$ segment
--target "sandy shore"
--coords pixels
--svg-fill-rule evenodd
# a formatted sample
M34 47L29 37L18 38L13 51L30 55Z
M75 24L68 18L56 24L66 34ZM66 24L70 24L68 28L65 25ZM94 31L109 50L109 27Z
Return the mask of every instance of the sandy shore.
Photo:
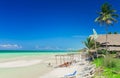
M65 76L63 75L71 74L75 71L80 72L80 70L84 67L80 67L80 65L73 65L69 67L57 68L56 68L48 73L39 77L40 78L63 78Z
M17 61L13 61L0 63L0 68L9 68L22 67L33 65L40 63L42 60L15 60Z
M53 70L54 69L53 67L49 67L48 64L50 62L54 62L54 54L50 54L45 55L36 55L28 56L24 55L26 56L21 56L10 58L0 58L0 78L39 78L40 76L45 74Z
M28 55L14 57L12 58L0 58L0 78L58 78L62 77L66 74L68 74L74 72L76 69L77 71L81 70L81 67L77 65L78 66L74 65L70 65L72 66L65 68L67 67L63 68L54 68L56 62L55 59L55 54L47 54L43 55L45 54L41 55L37 54L36 55L32 55L26 56ZM47 65L50 64L49 63L53 65L51 66Z
M43 75L42 75L38 78L64 78L65 75L73 74L76 70L77 71L76 78L82 78L80 75L80 73L85 72L83 70L86 66L87 68L87 63L85 63L82 65L81 66L79 61L79 64L77 63L70 65L72 66L67 67L63 67L55 68L47 73ZM82 61L81 62L82 64Z

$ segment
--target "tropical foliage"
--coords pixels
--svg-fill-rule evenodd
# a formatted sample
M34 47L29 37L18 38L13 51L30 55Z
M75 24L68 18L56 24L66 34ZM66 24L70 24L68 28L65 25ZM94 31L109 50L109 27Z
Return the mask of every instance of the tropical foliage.
M107 53L106 57L102 58L95 59L94 62L97 66L97 67L101 67L105 69L102 70L104 71L98 72L102 74L100 75L103 76L106 78L120 78L120 69L119 71L120 67L120 60L116 58L113 58L113 55L115 54L110 54L108 55ZM111 7L112 6L107 3L104 3L101 7L100 11L101 10L98 14L100 15L95 19L95 22L97 22L101 25L105 26L106 28L106 44L107 42L107 37L108 39L107 34L113 34L113 33L111 32L108 33L108 27L112 25L116 22L117 22L116 18L118 17L118 14L116 14L116 10ZM100 51L100 53L105 53L106 55L107 49L107 43L106 45L106 50ZM116 33L117 35L117 32L114 32L115 35ZM98 75L100 76L99 73Z
M113 68L117 66L117 62L113 57L109 55L110 56L106 56L103 61L103 63L102 63L104 67L111 68Z
M120 78L120 69L119 71L120 67L120 60L118 58L114 58L106 57L104 58L99 58L94 60L93 63L96 64L97 67L99 68L99 67L103 68L103 71L102 71L98 73L96 73L96 76L100 76L101 73L102 78L104 76L106 78ZM100 74L99 75L99 73L100 73ZM96 77L95 76L95 78L96 78Z
M118 34L118 32L108 32L108 34Z
M95 22L98 22L99 24L106 25L108 26L113 24L113 23L118 21L114 18L118 17L118 15L114 13L116 13L116 10L112 9L111 5L107 4L109 3L104 3L101 7L101 12L97 13L100 15L95 19Z
M95 22L98 22L99 24L104 26L105 24L106 28L106 52L107 50L107 40L108 28L109 26L115 24L113 23L118 21L116 19L118 16L118 14L116 14L116 10L114 9L112 9L111 5L107 4L109 3L105 3L101 6L101 10L98 14L100 15L95 19Z
M118 32L114 32L114 34L118 34Z
M90 50L91 49L95 49L95 40L90 37L88 37L84 43L86 47L86 48Z
M108 34L112 34L112 32L108 32Z

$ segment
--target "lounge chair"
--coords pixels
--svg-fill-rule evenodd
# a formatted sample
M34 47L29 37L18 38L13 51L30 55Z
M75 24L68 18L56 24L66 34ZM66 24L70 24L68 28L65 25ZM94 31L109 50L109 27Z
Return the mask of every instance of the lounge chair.
M64 78L76 78L76 75L77 71L75 71L71 74L65 75Z
M89 65L84 68L84 70L91 70L93 67L95 70L96 66L95 64L91 64L93 65Z
M84 72L80 73L80 77L78 78L92 78L94 76L95 72L95 68L91 68L91 69L85 71L84 69Z

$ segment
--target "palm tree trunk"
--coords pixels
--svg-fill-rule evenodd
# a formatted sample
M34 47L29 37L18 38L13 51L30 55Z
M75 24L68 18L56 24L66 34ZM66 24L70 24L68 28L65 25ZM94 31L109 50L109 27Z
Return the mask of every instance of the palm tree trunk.
M106 52L108 55L108 24L106 27Z

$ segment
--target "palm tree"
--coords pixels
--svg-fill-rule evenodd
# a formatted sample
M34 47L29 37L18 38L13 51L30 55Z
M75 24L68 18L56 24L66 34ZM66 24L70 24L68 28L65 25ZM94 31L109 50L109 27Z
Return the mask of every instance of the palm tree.
M92 50L90 49L95 49L95 41L90 37L89 36L86 40L85 42L84 40L84 43L87 49Z
M118 22L117 21L115 18L119 16L116 14L115 15L116 10L112 9L111 5L107 4L109 3L104 3L101 7L101 12L97 13L100 15L95 19L95 22L97 22L101 25L105 26L106 30L106 52L108 47L107 44L108 43L107 41L108 35L107 37L108 31L108 27L114 24L114 22Z
M95 48L99 48L100 44L99 46L99 42L98 44L97 42L95 46L95 41L92 37L88 37L86 40L86 41L83 42L89 52L91 51L89 50L95 50Z
M114 34L118 34L118 32L114 32Z
M86 40L85 42L84 40L84 43L88 51L89 55L90 58L91 56L92 60L94 59L93 55L91 51L95 49L95 40L90 37L89 36Z
M112 32L108 32L108 34L112 34Z

